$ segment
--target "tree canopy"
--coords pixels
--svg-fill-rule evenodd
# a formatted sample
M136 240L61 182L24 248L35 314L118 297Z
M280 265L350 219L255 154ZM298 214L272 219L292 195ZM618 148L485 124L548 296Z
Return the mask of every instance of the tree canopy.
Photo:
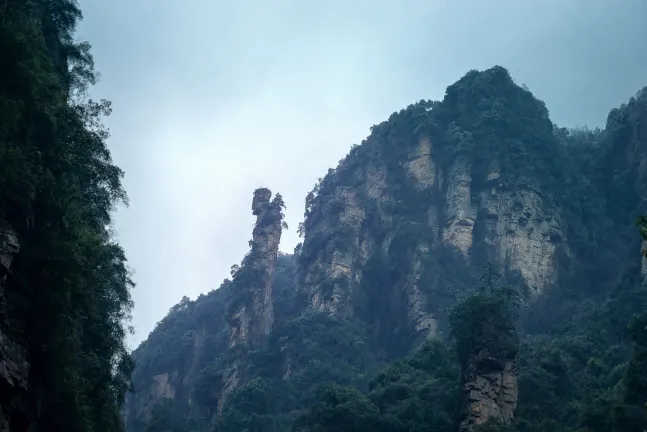
M24 338L28 345L29 383L40 399L39 430L66 431L118 431L123 429L120 409L129 386L133 365L125 345L126 325L132 305L130 291L133 286L123 249L114 241L111 231L111 213L119 203L128 203L121 181L124 172L113 164L106 143L108 132L102 124L102 118L110 114L110 102L90 99L89 89L97 81L89 44L74 40L75 26L82 16L77 2L72 0L9 0L0 5L0 50L3 54L3 65L0 69L0 219L18 233L20 252L12 265L12 276L7 289L22 293L28 300L29 308L19 317L25 324Z

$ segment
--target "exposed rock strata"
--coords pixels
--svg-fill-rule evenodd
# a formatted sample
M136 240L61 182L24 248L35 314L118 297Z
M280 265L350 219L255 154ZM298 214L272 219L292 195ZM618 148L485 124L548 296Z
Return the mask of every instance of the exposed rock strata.
M432 146L431 139L426 135L421 136L415 149L411 154L409 158L404 164L409 174L415 179L417 188L424 189L434 186L436 179L436 165L432 156Z
M471 201L472 172L471 174L472 163L468 155L459 154L452 163L448 175L443 177L447 179L445 199L444 201L445 207L445 225L442 232L442 237L444 241L452 244L456 247L466 256L468 256L473 242L473 230L477 212Z
M245 290L235 294L241 296L238 307L233 311L230 323L230 337L229 342L230 350L242 345L252 348L261 346L271 332L273 321L272 288L272 277L276 263L283 224L283 216L282 212L283 202L279 194L270 202L272 195L270 189L260 188L255 191L252 203L252 212L257 218L251 243L251 251L234 277L233 290ZM218 403L218 411L222 411L228 395L240 384L242 359L237 357L227 370L223 379L223 386Z
M468 132L455 133L462 142L451 159L444 158L429 135L422 134L398 162L413 190L417 191L420 203L406 203L427 206L420 210L422 217L402 213L400 193L389 177L396 168L374 152L366 150L362 157L352 153L322 184L319 194L325 193L305 222L304 251L314 250L314 258L305 265L302 288L308 297L311 309L345 318L355 315L353 294L362 281L363 268L371 255L380 249L387 259L391 236L382 234L393 232L405 222L426 224L430 237L418 240L417 251L409 265L408 274L392 287L392 295L402 292L408 330L433 336L437 328L433 312L427 309L426 291L434 288L418 284L420 251L429 250L434 242L442 242L459 250L468 262L476 259L474 245L479 244L479 260L489 259L498 262L505 270L519 272L534 296L557 281L555 259L560 247L568 254L564 227L559 211L545 195L522 178L516 183L501 175L500 163L496 156L475 166L473 149L479 145ZM379 145L370 138L361 146L366 149ZM365 158L363 165L353 162L361 157Z
M251 294L251 303L244 300L233 314L230 337L230 346L248 342L255 346L262 343L271 331L273 320L272 295L272 276L276 263L282 230L282 210L276 199L270 203L271 191L265 188L255 190L252 205L252 211L257 218L253 234L250 253L238 273L245 276L244 280L234 279L235 288L243 289ZM238 288L238 284L246 284Z
M492 421L509 424L513 418L518 398L518 391L516 369L516 363L514 357L506 359L500 359L485 350L483 350L469 360L467 367L463 372L462 383L463 396L462 417L459 432L470 432L477 426Z
M437 322L434 314L427 309L427 300L424 289L421 285L421 256L430 252L427 245L422 245L416 251L411 271L409 272L408 279L403 285L403 293L407 303L407 323L409 328L429 339L435 336L437 332Z
M490 191L480 191L480 202L479 215L483 216L482 222L484 229L483 243L490 248L490 257L508 268L520 271L531 291L532 296L538 294L548 286L556 282L555 259L558 248L561 244L568 250L564 244L564 232L561 218L555 209L546 210L543 198L539 192L530 188L521 188L511 191L501 191L494 188Z
M239 267L235 267L232 280L225 280L219 289L205 297L213 299L202 303L199 298L195 303L187 300L187 315L200 316L179 339L177 349L184 349L186 362L171 368L160 368L156 366L147 374L134 376L135 393L128 393L123 413L129 430L139 430L146 424L155 405L166 398L172 398L178 411L204 408L195 400L194 385L207 365L212 365L222 353L228 359L223 363L218 363L217 372L212 370L206 373L217 373L219 378L213 378L213 401L208 411L200 414L210 416L223 409L228 396L246 379L244 374L246 349L263 346L273 326L272 284L282 230L284 226L283 213L284 204L280 195L276 194L273 199L270 190L262 188L255 191L252 202L252 213L257 217L250 244L250 250ZM219 323L207 318L212 314L218 315ZM205 311L205 308L217 307L222 309Z

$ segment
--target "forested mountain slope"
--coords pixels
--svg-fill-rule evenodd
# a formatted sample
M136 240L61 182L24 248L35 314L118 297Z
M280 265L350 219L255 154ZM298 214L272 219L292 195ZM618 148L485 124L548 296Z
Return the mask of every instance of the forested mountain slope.
M172 431L525 431L645 431L647 392L647 259L640 257L647 235L645 176L647 172L647 89L610 113L604 130L568 130L554 125L544 104L525 88L516 85L504 67L470 72L448 88L442 101L419 101L372 128L370 135L317 183L305 200L304 222L298 228L304 239L290 255L277 251L285 225L283 197L263 187L253 192L251 211L257 217L248 253L219 288L195 300L181 299L130 358L124 343L132 286L123 250L114 240L110 229L113 206L126 201L121 170L112 163L101 118L110 113L110 103L90 100L88 90L96 78L88 45L74 40L74 31L81 14L75 0L5 0L0 6L0 397L0 431Z
M337 430L360 431L474 430L485 427L523 431L640 430L644 427L644 328L631 318L645 309L646 299L640 250L641 234L634 222L645 210L644 170L647 139L647 91L640 92L626 104L610 113L605 130L567 130L552 124L546 106L527 89L516 85L503 67L470 72L448 88L442 101L419 101L371 128L371 135L325 175L306 198L305 220L298 229L304 238L292 255L275 254L282 227L282 200L263 188L255 192L252 208L258 218L249 254L218 289L193 301L182 299L135 352L134 393L128 395L125 414L130 431L230 431Z
M131 307L129 275L123 250L114 242L110 229L112 208L127 197L121 185L122 171L112 164L105 142L108 133L101 124L102 117L111 111L108 101L92 101L86 91L96 81L88 44L76 42L72 36L81 14L74 0L7 0L0 4L0 396L0 431L123 431L121 407L130 383L132 363L124 341L126 330L124 324Z

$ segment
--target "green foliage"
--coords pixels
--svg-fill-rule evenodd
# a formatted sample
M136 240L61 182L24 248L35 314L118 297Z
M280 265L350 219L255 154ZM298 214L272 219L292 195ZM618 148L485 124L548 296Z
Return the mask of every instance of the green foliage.
M416 133L429 133L436 144L441 146L441 164L449 164L458 154L475 155L472 176L478 181L493 158L501 164L501 186L508 189L527 187L539 189L565 216L564 223L569 245L580 259L576 266L560 267L566 260L560 257L558 265L561 283L538 300L524 318L524 327L539 334L522 336L518 362L520 398L515 424L510 427L488 425L491 430L569 431L585 428L592 430L637 430L642 415L636 406L627 406L623 401L623 388L631 389L630 381L640 389L641 361L630 360L631 349L624 340L629 317L647 307L635 259L627 259L637 248L634 234L627 230L626 221L635 215L635 206L645 191L632 184L625 194L622 185L641 177L639 172L624 171L625 145L633 146L643 155L634 125L642 115L639 98L613 115L614 123L606 131L568 130L556 128L549 122L546 108L525 89L515 87L505 69L495 68L484 73L472 72L449 88L442 103L421 102L393 115L389 120L373 128L371 136L363 146L364 154L387 159L389 184L396 201L388 203L395 216L393 226L385 228L393 235L388 258L375 253L363 268L363 285L355 304L362 304L365 316L386 321L386 328L397 328L400 311L393 307L393 299L382 295L407 272L420 238L426 237L415 225L426 226L421 210L429 205L408 186L405 173L396 165L416 141ZM501 286L492 289L479 289L455 308L451 317L458 355L463 361L473 352L484 347L495 347L501 356L507 357L517 352L518 342L514 327L522 298L514 291ZM431 276L444 273L436 269L428 258L425 267L427 284L435 288L459 280L455 273L446 281ZM598 156L603 155L617 167L609 174L608 163ZM560 238L551 238L562 254ZM465 292L466 280L453 294ZM630 363L637 370L627 378ZM639 357L642 349L637 344L633 350ZM619 171L625 180L616 186ZM607 196L599 192L609 189L614 186ZM627 202L620 208L613 201ZM371 222L373 228L386 229Z
M274 309L274 316L275 322L283 322L296 313L297 289L297 268L296 261L293 255L290 255L279 252L272 279L272 293Z
M341 430L352 432L367 432L392 430L383 422L377 409L364 395L352 388L335 385L322 387L316 394L317 402L307 415L302 416L295 425L295 430L300 430L318 432Z
M222 384L223 368L231 362L231 358L223 357L208 365L198 376L194 385L193 402L210 411L214 419L214 431L238 431L243 430L264 432L289 430L296 415L311 405L316 399L315 395L322 382L328 382L366 388L369 374L372 369L369 345L365 329L337 320L325 314L306 314L286 321L283 325L274 331L274 335L266 348L247 352L242 369L243 378L247 382L234 391L226 403L221 418L213 413Z
M277 410L277 406L279 402L274 391L267 381L257 378L250 381L240 388L236 390L221 417L217 419L214 430L221 432L236 432L240 431L257 432L273 432L281 430L279 420L275 414Z
M465 366L470 356L483 350L487 350L493 357L503 360L515 357L518 349L518 340L515 328L521 304L521 296L514 288L500 284L502 277L499 267L491 262L484 267L480 283L475 292L457 304L451 313L449 321L451 328L451 334L456 342L456 347L460 364Z
M624 399L626 403L639 406L645 406L647 403L647 313L642 313L634 318L629 326L628 330L634 344L634 352L625 374L626 386Z
M110 113L110 102L89 100L87 90L96 80L88 44L74 41L74 29L82 14L74 0L22 1L9 0L0 6L0 50L3 54L3 66L0 71L0 218L18 232L22 250L14 262L10 288L25 294L31 307L19 319L28 323L24 333L29 345L30 385L40 397L39 430L65 431L117 431L122 429L120 407L129 388L133 365L124 342L127 321L132 305L130 297L131 281L123 250L113 239L110 229L112 211L119 202L126 202L126 195L121 185L122 171L112 163L105 141L108 134L100 121Z
M160 322L149 338L134 354L138 367L133 378L136 391L140 391L148 383L147 378L160 373L182 373L191 378L190 391L177 400L174 410L184 419L185 426L190 424L199 425L200 430L219 430L279 431L289 430L296 415L312 404L317 386L324 380L366 389L374 361L367 330L361 325L338 320L325 314L294 314L296 264L293 256L280 254L273 275L273 302L277 319L275 328L267 346L254 351L245 351L240 370L244 384L231 394L220 418L216 410L224 377L233 360L233 354L228 349L228 335L224 312L232 298L231 282L227 281L218 289L194 301L184 300L170 310L166 318ZM187 348L177 350L178 340L187 341ZM189 396L192 401L192 408L185 407ZM195 350L196 343L203 347L199 352ZM137 425L133 423L132 430L138 430Z
M596 304L589 300L580 307L570 323L553 328L544 335L526 336L521 345L518 365L520 394L514 430L536 432L548 430L560 432L579 430L591 432L641 430L645 428L645 402L643 376L644 349L641 340L641 332L644 326L642 315L647 303L647 296L645 284L640 274L640 261L634 259L602 304ZM633 348L628 342L628 336L633 339Z
M167 398L156 403L152 410L150 420L146 428L146 432L193 432L192 429L187 426L183 418L176 413L174 409L174 403L172 399Z
M361 431L424 431L429 430L450 432L454 430L453 416L457 407L458 373L450 355L441 343L437 341L423 345L413 356L399 362L380 373L371 381L369 394L365 395L352 388L337 385L323 384L316 392L316 402L310 410L299 418L295 424L295 430L326 431L338 430Z
M384 416L398 423L398 429L390 430L415 431L433 430L440 432L454 430L454 419L458 404L458 368L454 357L440 341L432 341L424 344L410 357L398 362L380 373L371 381L369 397Z
M261 260L264 253L266 253L264 245L254 244L253 239L249 242L251 249L242 260L241 264L232 266L231 271L232 279L230 291L230 297L226 312L226 319L231 322L235 320L234 316L240 309L243 305L250 309L254 298L253 291L270 279L271 275L266 272L266 268L256 264ZM277 193L272 201L268 203L266 208L260 213L254 229L255 236L265 228L272 225L276 225L279 232L288 226L284 220L285 216L284 213L285 205L282 196Z
M407 307L394 299L394 295L390 294L395 286L404 285L414 263L418 263L420 276L417 286L426 297L428 310L434 313L440 329L446 329L448 322L448 310L454 305L458 294L472 291L475 281L474 272L467 264L462 254L449 245L439 242L433 242L428 232L429 228L416 223L407 223L396 230L385 254L380 249L373 252L363 267L361 284L353 293L353 303L358 314L367 322L376 325L379 339L386 350L387 356L392 359L398 359L410 352L411 348L417 346L425 335L412 334L406 325ZM399 333L393 329L402 329Z

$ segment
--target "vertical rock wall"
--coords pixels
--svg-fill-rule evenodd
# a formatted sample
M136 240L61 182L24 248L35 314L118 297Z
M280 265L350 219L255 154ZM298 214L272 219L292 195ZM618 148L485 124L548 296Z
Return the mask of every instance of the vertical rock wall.
M0 223L0 432L18 431L27 430L36 420L38 416L35 402L30 394L28 382L29 364L27 360L27 348L23 332L24 324L24 310L21 310L21 305L29 305L29 300L15 290L11 280L11 264L14 257L19 251L20 246L17 233L5 224Z
M230 337L230 347L242 343L248 343L255 346L263 343L271 331L273 320L272 295L272 277L277 259L282 230L282 210L278 202L280 195L274 201L270 201L271 191L265 188L255 190L252 205L252 211L257 218L253 233L250 252L239 271L239 275L244 275L244 280L234 278L234 289L242 289L251 294L251 301L244 300L233 314Z
M502 178L499 160L494 156L489 160L475 162L474 149L480 142L473 142L472 134L459 132L461 143L451 158L443 157L433 140L423 133L401 156L396 166L367 150L363 166L353 162L353 153L321 184L325 194L305 222L304 252L313 256L301 269L304 275L301 288L307 296L311 310L331 313L344 319L353 315L357 306L353 299L361 284L367 259L378 250L387 261L393 259L388 252L394 234L404 223L425 224L431 234L428 239L418 239L406 275L392 285L391 291L379 294L399 298L400 309L393 314L406 314L407 320L397 327L406 332L415 332L433 336L438 328L433 311L428 310L427 294L435 287L420 285L420 263L432 249L433 244L443 243L460 251L467 262L473 262L476 245L480 250L479 259L493 260L509 271L518 271L534 296L557 281L555 260L560 246L568 253L563 223L559 211L544 193L531 185L537 182L521 180L515 183ZM404 214L397 182L406 182L424 204L424 216ZM400 169L407 177L394 180L393 172ZM378 145L369 138L362 146L368 147ZM420 205L415 202L406 205Z
M484 350L471 357L463 372L462 379L463 402L462 409L462 415L459 432L470 432L476 427L490 421L494 421L506 424L511 423L517 403L518 393L516 366L516 362L513 354L507 358L501 359Z
M273 321L272 288L272 277L276 263L283 224L283 216L282 212L283 202L279 194L271 201L271 190L261 187L254 192L252 204L252 212L257 218L252 237L250 254L244 259L243 264L234 278L232 290L243 290L233 293L242 297L230 321L230 350L241 346L253 348L262 346L271 332ZM244 359L236 357L232 365L227 369L223 381L223 386L217 409L221 412L229 395L241 382L241 366Z

